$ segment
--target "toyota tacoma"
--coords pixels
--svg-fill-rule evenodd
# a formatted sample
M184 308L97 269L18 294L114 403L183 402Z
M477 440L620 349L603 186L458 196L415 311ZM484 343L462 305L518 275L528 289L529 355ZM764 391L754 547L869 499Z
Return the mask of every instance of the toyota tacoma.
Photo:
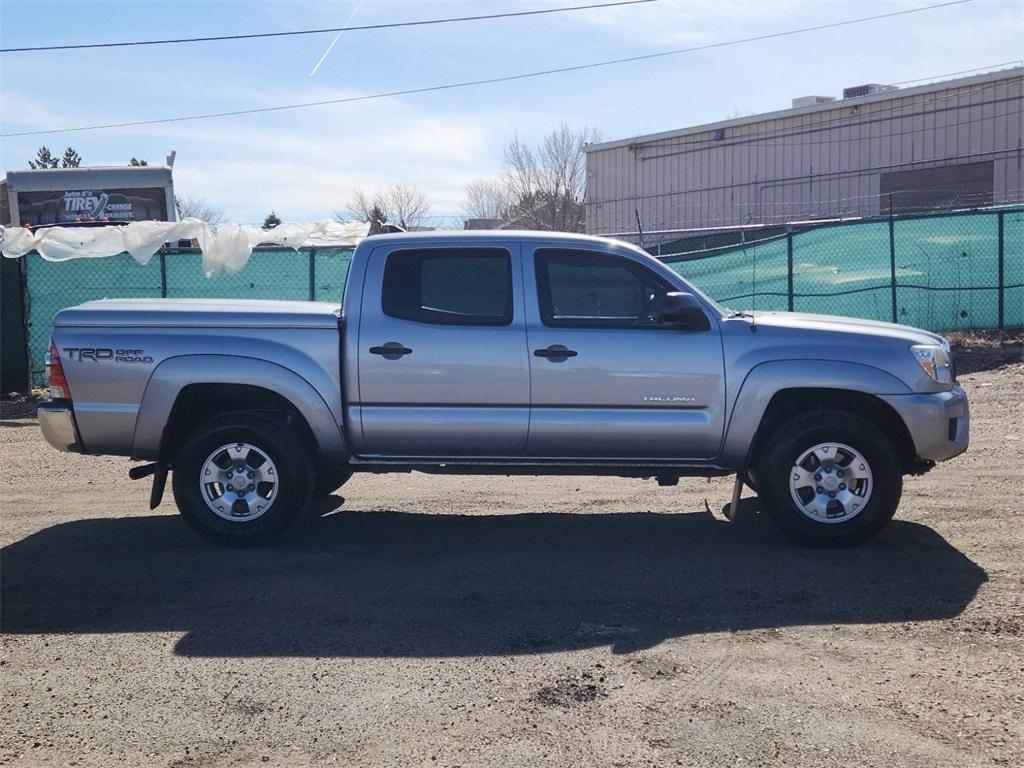
M227 545L261 544L284 533L316 496L331 493L357 472L608 475L653 478L666 486L686 477L736 475L731 516L744 483L757 491L761 507L790 537L812 546L849 546L870 539L890 521L900 501L903 478L962 453L968 446L968 402L957 380L949 344L934 333L893 324L810 314L732 311L717 304L675 272L637 247L609 239L544 232L393 233L366 238L355 248L342 304L244 300L101 300L62 310L55 319L47 367L51 399L39 405L39 423L48 443L61 450L119 455L144 462L128 472L134 478L153 476L150 507L158 505L169 473L177 506L187 523L206 538Z

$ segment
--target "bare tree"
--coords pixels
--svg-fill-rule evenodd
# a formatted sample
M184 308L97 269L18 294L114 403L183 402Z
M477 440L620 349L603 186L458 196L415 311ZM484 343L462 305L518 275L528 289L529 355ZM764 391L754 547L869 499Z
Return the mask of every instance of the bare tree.
M575 131L564 121L535 147L530 147L515 136L505 150L503 183L514 200L509 217L534 230L582 231L584 224L584 202L586 182L586 168L583 146L599 139L597 132L587 127Z
M481 179L467 184L465 191L465 198L463 204L463 212L466 218L504 220L513 201L512 197L507 186L500 181Z
M211 205L201 198L181 195L175 195L174 199L175 209L179 220L190 217L199 219L212 226L225 221L224 211Z
M354 190L344 210L335 212L335 218L339 221L358 221L371 223L371 227L382 225L389 221L405 229L413 228L421 225L429 218L430 205L426 194L417 188L395 183L387 187L370 193L358 188Z
M374 200L375 195L369 194L360 188L355 188L342 211L335 211L334 216L336 220L343 223L353 221L372 223L376 220L383 224L387 218L381 220L375 215L381 211L374 211L375 204Z
M423 191L415 188L396 183L389 186L383 193L383 209L389 214L391 219L405 230L422 225L430 213L430 205L426 195Z

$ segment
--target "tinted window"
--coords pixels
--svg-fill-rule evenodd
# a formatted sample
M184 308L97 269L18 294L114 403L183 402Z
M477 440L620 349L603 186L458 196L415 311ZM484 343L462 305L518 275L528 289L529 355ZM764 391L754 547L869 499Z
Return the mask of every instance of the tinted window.
M460 249L456 250L419 250L397 251L389 255L385 266L382 302L383 312L391 317L438 324L508 325L512 320L512 294L511 261L509 252L498 249Z
M656 327L661 325L660 316L666 293L676 290L654 273L639 264L618 256L584 251L539 250L536 254L536 267L542 322L550 326Z

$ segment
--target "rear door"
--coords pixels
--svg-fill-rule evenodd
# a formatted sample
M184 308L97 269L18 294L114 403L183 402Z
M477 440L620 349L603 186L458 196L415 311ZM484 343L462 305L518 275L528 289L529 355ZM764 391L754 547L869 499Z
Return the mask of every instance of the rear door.
M359 416L362 432L362 455L385 457L518 457L525 450L529 413L529 364L527 359L519 244L490 242L484 247L381 247L371 252L364 283L358 339Z
M661 322L660 307L667 292L686 289L639 257L631 258L618 252L576 247L524 246L528 277L527 333L532 375L532 404L528 451L529 455L567 458L680 459L707 460L717 455L724 428L724 363L717 318L709 313L710 330L689 331Z

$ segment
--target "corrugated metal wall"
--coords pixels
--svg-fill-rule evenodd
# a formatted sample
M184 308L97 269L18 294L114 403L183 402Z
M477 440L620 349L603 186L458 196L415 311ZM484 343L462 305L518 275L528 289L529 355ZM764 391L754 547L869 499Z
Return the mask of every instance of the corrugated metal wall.
M588 151L587 231L592 234L635 233L637 211L645 232L774 223L846 216L874 216L888 212L888 191L882 200L881 180L884 173L991 162L992 190L979 190L976 167L957 194L958 170L940 175L950 187L949 208L1024 201L1021 162L1024 74L1018 69L749 118L742 118L686 130L597 145ZM887 191L914 181L909 176L887 176ZM648 235L646 243L679 237Z

